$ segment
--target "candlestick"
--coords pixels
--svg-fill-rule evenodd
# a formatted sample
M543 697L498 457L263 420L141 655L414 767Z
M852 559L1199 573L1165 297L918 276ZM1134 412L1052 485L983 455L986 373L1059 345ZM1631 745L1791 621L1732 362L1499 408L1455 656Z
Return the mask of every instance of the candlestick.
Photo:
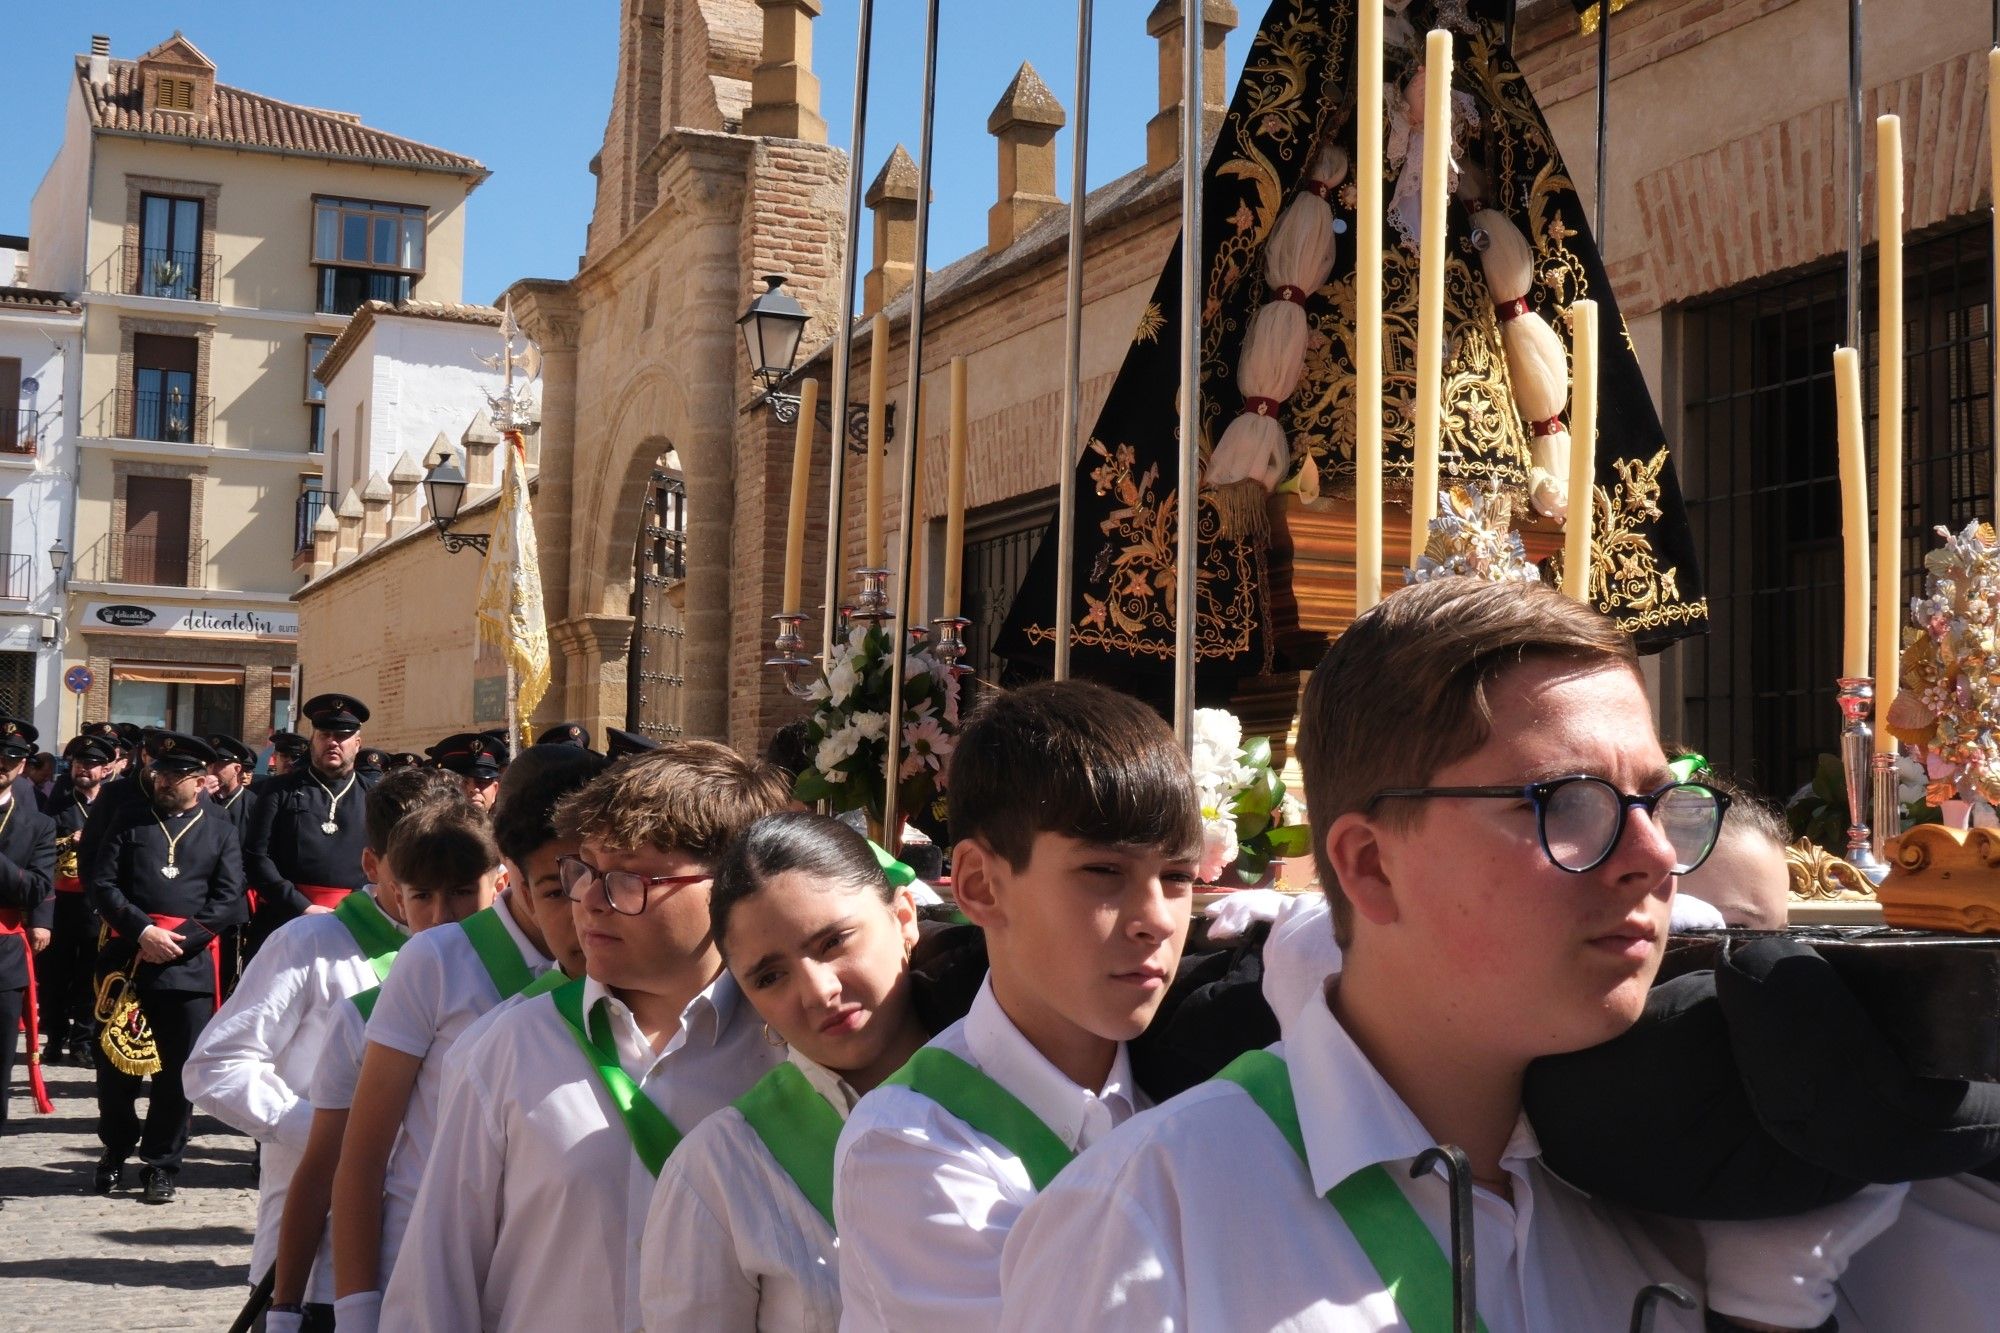
M1599 311L1594 300L1577 300L1571 306L1574 378L1571 440L1568 479L1568 512L1565 526L1563 590L1566 595L1587 604L1591 603L1591 576L1598 396Z
M774 655L765 661L765 666L777 668L783 673L788 691L799 697L808 697L811 686L813 660L802 655L804 643L800 628L805 616L796 610L776 614L771 618L779 624L773 643Z
M1859 352L1842 346L1834 351L1834 368L1842 500L1844 572L1843 678L1860 678L1868 675L1868 642L1870 598L1869 573L1868 485Z
M884 546L882 496L885 459L887 376L890 332L887 317L878 311L874 319L871 332L865 474L866 541L865 564L870 571L884 567Z
M782 605L786 611L797 610L802 589L807 493L810 479L812 439L819 387L817 378L807 377L801 386L799 413L796 424L787 529Z
M1380 602L1383 564L1382 463L1382 371L1383 93L1382 0L1359 0L1356 31L1357 105L1355 178L1357 189L1356 246L1356 408L1355 481L1356 525L1356 616ZM1182 422L1183 429L1195 429L1195 423Z
M943 593L940 605L944 617L957 617L961 608L965 505L966 455L968 430L968 372L966 360L962 356L953 358L950 364L950 407Z
M967 649L963 634L972 621L960 616L952 615L933 620L934 633L930 652L954 674L963 676L973 669L961 664Z
M1903 620L1901 531L1903 515L1903 359L1902 155L1899 117L1886 114L1877 120L1878 248L1878 502L1877 523L1875 695L1876 716L1884 720L1874 737L1878 754L1893 755L1896 743L1886 723L1897 692Z
M1841 753L1849 813L1845 859L1877 883L1887 869L1875 856L1871 823L1873 802L1871 717L1873 705L1873 682L1866 677L1849 675L1837 680L1838 703L1843 723L1841 734Z
M1448 31L1434 30L1428 34L1425 81L1424 155L1422 163L1422 216L1420 244L1419 310L1416 380L1416 426L1413 450L1409 567L1414 569L1428 544L1430 521L1436 517L1443 390L1443 324L1447 234L1448 168L1451 156L1451 83L1453 70L1452 37Z
M1894 751L1895 742L1885 722L1875 735L1878 748L1886 737L1891 748L1885 752L1879 748L1872 761L1872 837L1874 856L1879 871L1885 878L1890 862L1887 845L1891 839L1899 837L1902 831L1902 807L1898 797L1897 755Z

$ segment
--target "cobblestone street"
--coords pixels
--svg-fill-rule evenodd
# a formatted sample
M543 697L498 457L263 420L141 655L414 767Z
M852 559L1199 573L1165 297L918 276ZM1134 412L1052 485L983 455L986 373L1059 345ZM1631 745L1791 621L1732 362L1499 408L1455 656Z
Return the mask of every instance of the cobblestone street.
M9 1129L0 1144L0 1269L6 1294L0 1302L0 1330L191 1330L220 1333L238 1313L247 1293L245 1271L254 1222L255 1170L251 1141L204 1117L197 1117L174 1204L154 1208L141 1204L134 1188L103 1199L89 1192L91 1170L97 1156L92 1071L66 1067L47 1070L55 1115L39 1115L28 1094L24 1068L17 1065L11 1096ZM136 1185L136 1162L127 1173Z

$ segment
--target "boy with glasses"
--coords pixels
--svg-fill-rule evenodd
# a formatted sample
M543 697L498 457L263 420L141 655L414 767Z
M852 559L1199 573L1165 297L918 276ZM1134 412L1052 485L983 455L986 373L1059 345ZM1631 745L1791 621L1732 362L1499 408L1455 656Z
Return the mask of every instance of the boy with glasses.
M774 771L714 743L685 740L617 765L557 806L555 832L580 842L579 852L559 859L583 947L586 975L505 1012L455 1064L433 1155L382 1310L384 1327L626 1333L639 1326L638 1249L656 1173L682 1133L747 1090L782 1057L721 963L708 927L710 874L728 845L758 817L785 808L788 787Z
M1521 1108L1521 1080L1532 1059L1603 1043L1636 1021L1660 962L1675 874L1697 867L1714 845L1727 800L1668 768L1630 643L1612 622L1548 589L1453 579L1403 589L1354 623L1313 672L1300 715L1300 751L1317 862L1343 955L1342 971L1285 1023L1285 1040L1114 1134L1045 1190L1013 1229L1003 1265L1005 1329L1069 1326L1374 1330L1419 1325L1418 1304L1450 1310L1450 1186L1436 1172L1411 1169L1436 1144L1463 1149L1471 1178L1477 1312L1490 1332L1624 1328L1642 1286L1685 1279L1631 1219L1566 1187L1545 1169ZM1699 1320L1664 1308L1657 1327L1698 1328Z

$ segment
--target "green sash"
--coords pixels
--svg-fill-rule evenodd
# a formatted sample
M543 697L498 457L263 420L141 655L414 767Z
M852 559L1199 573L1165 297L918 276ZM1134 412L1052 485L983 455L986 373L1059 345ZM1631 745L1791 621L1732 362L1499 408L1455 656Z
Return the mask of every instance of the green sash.
M518 994L533 982L534 976L499 915L503 908L499 902L468 917L459 923L472 945L503 1000Z
M1020 1159L1037 1191L1044 1189L1076 1154L1023 1103L994 1079L959 1057L934 1046L920 1047L905 1066L885 1080L885 1084L905 1086L931 1099L976 1130L999 1142Z
M575 978L551 991L552 1001L586 1057L593 1065L604 1088L621 1117L638 1156L650 1174L655 1177L682 1138L680 1131L621 1067L602 1009L592 1012L587 1032L581 1007L585 978Z
M1328 1191L1327 1197L1369 1259L1412 1333L1450 1333L1452 1326L1452 1279L1449 1261L1402 1191L1380 1164L1361 1169ZM1304 1163L1307 1158L1289 1072L1282 1058L1265 1049L1241 1054L1216 1077L1238 1084L1274 1123Z
M560 967L552 967L539 976L519 993L520 998L526 999L553 991L572 980Z
M836 1143L843 1127L842 1117L790 1061L777 1065L734 1104L777 1163L829 1225L833 1226L833 1162Z
M393 957L410 937L385 914L369 893L357 891L346 895L334 909L333 915L340 920L370 964L379 981L386 980Z
M378 986L351 996L350 999L365 1021L372 1016L372 1011L380 997L382 987Z

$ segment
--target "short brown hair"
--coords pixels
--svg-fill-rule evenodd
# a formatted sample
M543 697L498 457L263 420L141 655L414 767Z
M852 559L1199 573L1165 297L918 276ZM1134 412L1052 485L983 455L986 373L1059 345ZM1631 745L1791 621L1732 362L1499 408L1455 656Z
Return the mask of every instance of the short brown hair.
M1203 842L1200 809L1185 751L1162 718L1139 700L1088 681L1033 684L993 696L962 731L951 760L948 786L951 834L955 842L977 837L1018 871L1028 864L1036 836L1049 831L1100 844L1157 847L1172 855L1197 855Z
M726 746L711 741L691 740L668 743L659 749L624 760L556 804L553 827L559 837L588 840L614 850L678 850L704 860L717 860L739 834L759 817L787 808L790 784L774 766L748 760Z
M364 815L367 846L379 857L386 857L395 828L412 811L432 805L467 802L463 790L456 778L439 770L427 768L406 768L388 774L368 789L364 805Z
M501 856L484 812L462 797L456 802L436 802L410 810L397 824L389 842L388 861L398 882L405 888L439 893L476 881L500 865Z
M1712 769L1698 772L1694 778L1728 797L1730 801L1717 842L1732 836L1752 836L1760 838L1782 850L1790 846L1793 836L1784 814L1776 807L1733 779Z
M1631 641L1610 619L1546 586L1449 578L1403 588L1355 621L1314 669L1305 692L1299 724L1299 746L1316 866L1333 910L1337 937L1346 944L1352 915L1325 853L1326 834L1340 815L1364 809L1383 787L1424 786L1438 770L1479 750L1490 737L1489 687L1502 673L1524 662L1554 658L1639 668ZM1409 802L1381 811L1384 822L1415 818Z

